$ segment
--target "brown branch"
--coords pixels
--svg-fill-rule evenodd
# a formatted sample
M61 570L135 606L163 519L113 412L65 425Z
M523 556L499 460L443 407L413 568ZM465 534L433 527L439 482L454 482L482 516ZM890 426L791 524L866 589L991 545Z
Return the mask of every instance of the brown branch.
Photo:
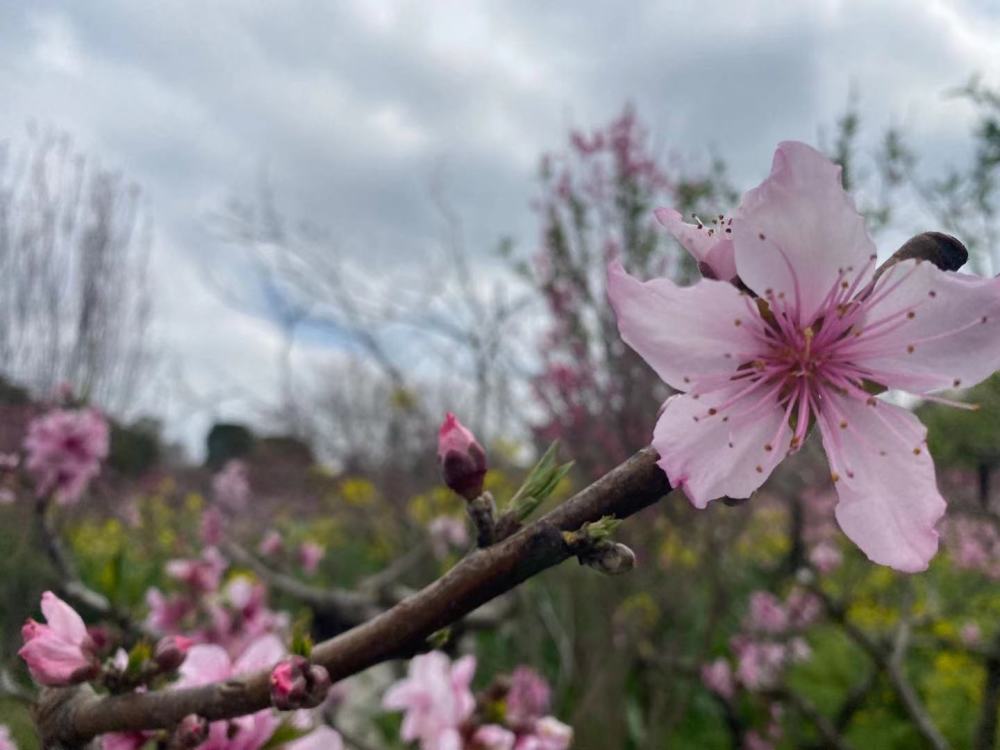
M539 520L492 547L473 552L440 579L371 620L314 647L312 661L325 667L336 682L384 661L414 652L424 646L427 638L492 599L572 555L561 534L610 515L623 519L654 503L670 489L666 477L656 464L657 457L654 450L647 447ZM100 697L88 686L45 691L38 712L38 725L47 746L79 747L97 735L109 732L173 727L187 714L195 713L210 720L220 720L256 712L270 706L269 671L261 671L246 678L191 688Z
M789 703L806 719L812 724L819 734L822 740L821 747L831 750L851 750L852 747L841 734L841 730L810 701L805 697L793 691L786 689L777 689L768 692L768 696L778 701L784 701Z

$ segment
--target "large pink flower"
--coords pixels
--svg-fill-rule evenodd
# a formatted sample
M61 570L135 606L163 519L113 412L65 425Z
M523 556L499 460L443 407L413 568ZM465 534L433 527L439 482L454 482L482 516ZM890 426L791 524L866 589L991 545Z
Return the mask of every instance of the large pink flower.
M460 727L474 712L475 700L470 689L476 666L475 656L464 656L453 664L444 653L435 651L413 658L410 663L408 677L391 686L384 697L383 704L386 709L407 711L400 730L403 741L419 740L422 750L462 750L462 741Z
M617 261L609 266L609 294L623 338L680 394L669 399L655 428L653 442L667 476L698 508L719 497L749 498L784 457L800 447L812 422L818 425L839 497L835 514L842 529L873 561L906 571L924 570L938 547L937 523L945 509L925 442L926 430L911 412L871 395L872 385L924 394L932 390L975 385L1000 367L1000 280L942 271L929 262L902 260L874 280L876 250L854 205L841 186L840 169L808 145L786 141L777 148L769 178L747 194L731 224L735 264L741 281L757 295L756 299L726 282L705 279L685 289L664 278L643 283L626 274Z
M92 409L72 410L54 409L30 422L24 444L27 455L26 467L35 480L38 496L53 493L60 504L71 504L77 502L91 480L100 473L101 463L109 453L109 432L107 423L100 413Z
M71 684L92 678L97 674L99 667L94 644L81 617L74 609L47 590L41 598L41 608L46 620L46 625L29 619L22 628L22 636L24 644L19 653L26 663L34 680L40 684L50 686L58 686Z
M180 668L180 678L174 687L187 687L222 681L274 666L287 653L279 638L273 635L266 635L253 642L239 658L233 662L224 648L213 644L202 644L191 647L184 662ZM227 721L211 722L208 738L199 746L197 750L257 750L265 744L281 722L271 708Z

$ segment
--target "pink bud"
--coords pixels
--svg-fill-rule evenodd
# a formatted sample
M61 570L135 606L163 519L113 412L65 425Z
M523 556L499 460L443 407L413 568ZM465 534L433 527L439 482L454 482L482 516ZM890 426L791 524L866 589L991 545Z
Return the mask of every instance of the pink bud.
M487 463L485 451L471 432L449 411L439 429L438 448L438 458L443 479L446 485L455 492L470 501L482 494L484 477L487 469Z
M195 714L189 714L181 720L176 729L174 735L175 746L182 748L194 748L201 744L207 738L209 730L209 724L206 719Z
M310 663L307 659L301 656L294 656L284 660L273 668L270 679L272 704L280 710L291 710L316 707L323 702L331 686L330 676L324 667Z
M516 739L516 735L507 729L497 724L490 724L488 725L480 726L473 735L472 740L473 746L478 750L513 750Z
M95 655L94 646L81 617L67 604L47 590L42 596L41 609L47 621L44 625L29 619L22 628L23 645L18 654L25 660L34 680L40 684L48 686L63 686L92 679L99 672L99 663Z
M154 660L160 669L165 672L171 672L179 668L184 661L189 649L194 643L191 639L179 635L163 637L157 644L154 651Z
M283 540L281 534L277 531L272 529L265 534L258 546L258 551L262 556L271 557L280 553L283 547Z

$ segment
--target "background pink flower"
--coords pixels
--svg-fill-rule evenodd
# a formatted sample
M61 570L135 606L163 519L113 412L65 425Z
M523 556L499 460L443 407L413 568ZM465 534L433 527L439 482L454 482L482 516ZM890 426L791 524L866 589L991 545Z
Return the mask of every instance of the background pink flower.
M37 495L42 496L53 493L58 503L69 504L77 502L91 480L100 474L101 463L109 454L109 431L107 423L100 413L92 409L69 410L56 408L30 422L24 444L27 455L26 468L35 480Z

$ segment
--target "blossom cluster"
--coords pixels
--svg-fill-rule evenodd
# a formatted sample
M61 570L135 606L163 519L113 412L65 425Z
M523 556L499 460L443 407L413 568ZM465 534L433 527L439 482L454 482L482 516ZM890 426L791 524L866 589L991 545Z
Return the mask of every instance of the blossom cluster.
M407 677L393 685L384 695L383 706L388 709L405 711L401 731L402 740L419 742L420 750L568 750L572 741L572 729L548 714L550 699L549 685L535 672L525 667L517 669L506 683L490 690L478 701L471 689L477 663L474 656L464 656L453 663L444 652L432 652L411 659ZM498 702L503 710L495 710Z

